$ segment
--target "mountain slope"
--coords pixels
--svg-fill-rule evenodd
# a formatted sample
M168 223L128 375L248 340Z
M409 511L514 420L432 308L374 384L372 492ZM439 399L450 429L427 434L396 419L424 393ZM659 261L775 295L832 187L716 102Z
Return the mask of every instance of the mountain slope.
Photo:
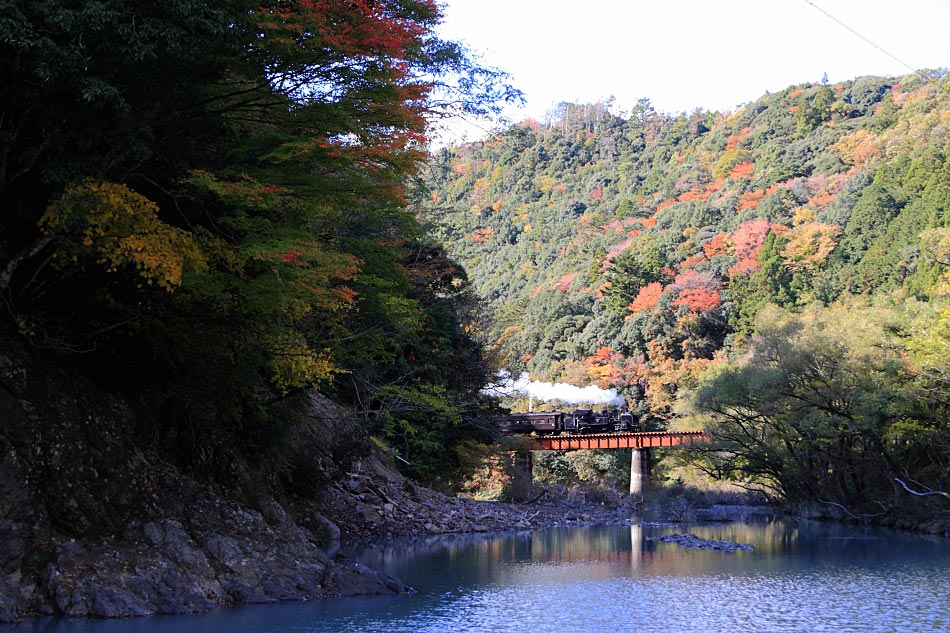
M843 293L865 294L905 286L924 297L935 279L933 267L920 259L919 232L944 226L947 198L948 78L937 73L895 79L866 77L834 85L803 84L761 98L732 114L699 112L674 116L656 113L645 99L626 118L609 113L604 105L562 105L559 120L542 125L529 120L483 142L440 151L431 162L427 182L432 190L421 211L466 269L494 317L490 337L510 367L551 379L579 374L576 362L596 369L603 346L626 358L631 374L605 380L636 397L628 379L653 362L711 359L716 351L748 334L759 307L769 300L790 307L832 301Z
M465 268L485 304L486 343L493 347L500 366L541 379L616 389L650 428L703 427L716 443L692 456L691 463L709 475L768 490L782 498L836 508L843 517L896 521L908 510L922 522L944 511L950 482L950 351L947 265L950 260L950 77L939 71L896 78L864 77L834 85L804 84L762 97L732 113L660 114L643 99L628 116L612 115L604 105L563 104L556 118L544 124L526 121L484 141L442 150L429 163L427 196L418 210Z

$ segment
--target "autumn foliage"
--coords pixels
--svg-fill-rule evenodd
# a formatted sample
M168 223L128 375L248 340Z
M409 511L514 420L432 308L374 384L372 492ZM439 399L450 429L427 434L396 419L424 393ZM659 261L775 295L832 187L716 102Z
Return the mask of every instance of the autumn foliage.
M484 321L500 363L528 371L538 379L613 386L654 427L697 424L691 399L703 383L755 351L776 305L791 313L818 314L846 295L877 295L875 302L933 301L946 290L941 239L920 237L947 224L946 134L950 76L940 71L901 79L864 77L831 86L809 82L767 95L732 112L657 113L645 99L629 113L614 114L606 104L562 104L546 122L514 125L483 141L446 148L432 157L425 183L439 193L438 202L421 201L419 210L469 270L492 318ZM761 358L775 359L797 343L795 330L782 330ZM465 238L487 226L494 227L493 249ZM826 367L797 358L787 359L802 368ZM752 386L770 373L750 374ZM852 472L831 466L814 472ZM799 432L802 419L788 418ZM824 424L808 418L809 429ZM818 439L819 455L829 445Z
M664 289L662 284L658 282L653 282L641 288L635 300L631 302L628 308L631 312L636 313L656 306Z
M737 261L729 271L730 275L746 273L755 270L757 265L756 261L762 246L771 227L769 221L764 220L754 220L744 223L732 234L731 239L733 247L733 253Z
M85 181L71 187L49 207L38 223L44 235L65 241L66 245L57 255L57 265L62 268L88 263L99 264L112 274L126 268L133 271L146 283L170 292L181 286L184 272L207 270L209 262L196 235L160 221L157 205L124 185Z
M289 421L305 390L319 388L344 403L375 410L361 412L384 443L397 418L403 430L417 424L426 410L427 442L400 443L402 451L417 451L415 474L449 473L459 465L444 457L444 447L481 436L471 421L484 402L478 392L488 370L465 322L471 317L470 283L443 248L430 242L408 205L409 185L426 156L429 126L436 119L463 111L478 116L497 112L520 94L507 85L504 73L475 63L462 45L439 38L440 6L432 0L176 0L175 2L17 2L15 20L4 20L0 37L0 335L20 337L28 347L74 357L78 372L126 394L142 409L149 436L195 473L232 473L250 455L261 466L260 482L291 481ZM477 191L479 215L504 214L502 196ZM482 162L457 161L453 174L479 171ZM466 230L475 243L484 243L496 229Z

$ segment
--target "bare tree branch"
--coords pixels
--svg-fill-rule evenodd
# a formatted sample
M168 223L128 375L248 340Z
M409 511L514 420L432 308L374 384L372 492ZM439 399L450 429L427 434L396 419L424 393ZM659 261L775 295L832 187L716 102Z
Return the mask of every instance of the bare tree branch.
M12 258L0 275L0 289L7 288L14 273L19 265L25 260L34 256L49 244L53 240L53 236L44 236L36 241L27 249L25 249Z
M893 479L905 489L909 493L915 496L932 496L934 495L941 496L950 500L950 493L941 491L936 491L929 488L923 492L918 492L911 489L905 482L895 476Z

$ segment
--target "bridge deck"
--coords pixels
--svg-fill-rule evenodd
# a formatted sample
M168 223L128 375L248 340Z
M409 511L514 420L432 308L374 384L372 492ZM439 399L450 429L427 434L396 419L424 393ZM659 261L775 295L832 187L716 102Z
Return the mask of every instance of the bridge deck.
M708 440L701 431L684 431L680 432L652 432L545 436L529 438L533 450L556 450L601 449L670 447L703 443Z

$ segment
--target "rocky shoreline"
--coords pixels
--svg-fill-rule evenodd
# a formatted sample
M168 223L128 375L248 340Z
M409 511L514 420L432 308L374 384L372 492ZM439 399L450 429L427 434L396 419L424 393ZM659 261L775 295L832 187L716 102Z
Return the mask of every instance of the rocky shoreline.
M84 540L53 538L46 541L42 572L31 581L21 574L0 577L0 621L10 622L36 615L106 618L203 612L224 604L258 603L413 591L405 583L331 553L336 543L367 542L447 534L466 534L561 526L631 523L636 506L627 498L614 507L566 498L554 503L515 504L449 497L405 479L377 452L360 462L345 480L327 488L315 499L268 500L254 511L169 471L164 482L153 481L158 489L177 489L177 504L169 517L128 521L118 535ZM20 548L21 561L28 554Z
M667 521L678 523L685 521L745 521L757 516L774 515L769 507L737 504L716 504L691 510L685 517L681 508L661 507L663 502L645 507L642 501L618 495L612 504L586 502L582 495L545 494L535 503L516 504L446 496L405 479L377 453L360 462L345 482L338 483L322 495L315 505L320 508L321 520L328 527L331 538L353 541L370 541L424 535L489 532L508 530L596 524L621 524L635 522L645 509Z
M418 485L395 472L380 455L376 454L360 463L357 471L350 473L347 481L337 484L322 495L316 504L320 508L324 522L331 523L332 536L349 541L366 541L423 535L482 532L602 523L621 523L631 515L633 504L627 500L614 507L567 497L553 502L519 504L450 497Z
M233 465L240 478L225 486L194 478L135 437L136 416L127 402L56 365L34 364L8 347L0 353L0 623L41 615L107 618L202 612L227 604L270 602L412 591L403 582L327 553L334 543L456 533L475 533L565 525L624 523L635 510L629 498L611 506L586 502L583 497L550 495L533 504L512 504L448 497L403 478L377 449L340 471L339 446L353 440L351 416L317 394L311 394L307 410L292 431L300 446L299 458L313 468L313 486L277 497L244 490L250 468Z

